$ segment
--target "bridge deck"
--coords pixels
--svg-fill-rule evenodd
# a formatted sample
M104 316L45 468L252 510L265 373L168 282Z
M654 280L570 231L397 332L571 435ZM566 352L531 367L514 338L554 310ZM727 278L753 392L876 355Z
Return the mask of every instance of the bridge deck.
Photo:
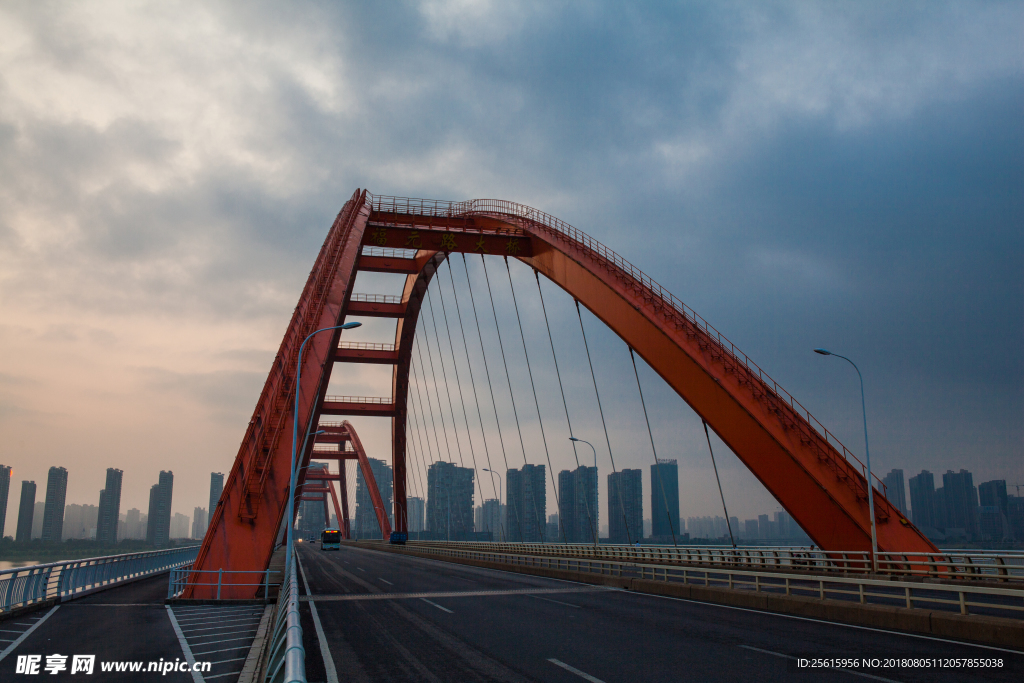
M339 552L326 552L304 544L299 552L311 596L338 680L368 681L387 680L625 681L732 680L863 680L857 673L797 670L794 657L1004 657L1003 669L972 673L979 680L1012 680L1024 663L1024 655L947 641L647 595L343 546ZM303 606L304 634L309 680L329 680L308 600ZM871 670L871 675L908 681L963 680L963 672L905 668L894 672Z
M51 675L45 669L49 655L64 655L66 669L56 674L57 679L72 676L73 655L95 655L93 675L83 680L118 681L158 680L171 682L194 683L192 673L171 670L165 674L145 671L150 662L187 660L165 603L169 575L160 575L99 592L83 598L0 621L0 636L17 641L30 628L30 633L0 660L0 680L22 680L15 672L19 655L40 655L39 675L49 680ZM258 625L265 609L263 605L177 606L173 608L176 621L197 661L211 663L210 670L199 679L219 683L234 683L242 669ZM103 664L112 662L142 663L141 673L103 671ZM0 653L16 643L0 642ZM85 673L78 672L73 681Z

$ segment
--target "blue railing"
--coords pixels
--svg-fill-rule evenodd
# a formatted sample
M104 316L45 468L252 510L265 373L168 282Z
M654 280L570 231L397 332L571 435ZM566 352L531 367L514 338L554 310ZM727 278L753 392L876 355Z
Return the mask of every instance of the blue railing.
M167 571L194 562L200 546L192 545L161 550L65 561L4 570L0 570L0 614L35 603L53 599L72 599L101 588L142 577Z
M279 596L276 616L264 681L268 683L306 683L304 652L299 612L299 592L295 566L294 548L289 548L289 557L286 558L284 579Z

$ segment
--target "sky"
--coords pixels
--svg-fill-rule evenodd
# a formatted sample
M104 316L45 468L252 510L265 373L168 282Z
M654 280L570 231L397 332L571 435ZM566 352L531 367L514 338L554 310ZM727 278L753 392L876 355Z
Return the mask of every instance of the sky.
M863 453L859 387L852 367L811 353L821 345L855 360L863 372L873 466L878 472L971 469L975 483L997 478L1024 485L1024 167L1022 7L1019 3L586 3L440 0L419 3L7 2L0 9L0 462L14 468L5 534L13 534L21 480L35 480L42 493L50 465L69 469L67 503L97 503L107 466L124 469L121 509L145 508L160 469L175 471L174 512L206 506L210 471L228 472L299 293L335 215L357 187L377 194L445 199L503 198L540 208L590 234L645 271L735 342L856 453ZM641 362L639 370L658 456L679 459L682 517L721 514L700 419ZM626 346L588 313L583 313L617 467L643 467L646 493L653 455ZM525 438L519 448L498 362L494 325L481 322L510 464L547 462L503 264L488 263L493 283ZM602 473L608 457L571 298L548 281L542 284L574 433L596 444ZM553 469L575 464L535 283L528 268L511 264ZM729 513L742 519L781 508L717 438L712 439ZM384 396L390 383L386 370L365 366L334 373L331 393ZM355 425L374 456L391 452L386 420L366 419ZM470 434L453 434L467 457L482 456L483 437L470 407ZM347 338L390 342L391 328L374 320ZM395 293L398 284L382 276L357 279L358 291ZM498 458L497 428L481 398L489 457ZM467 269L474 293L484 292L479 262ZM469 328L471 368L484 368ZM451 307L455 294L444 283L436 292ZM465 280L460 258L452 276Z

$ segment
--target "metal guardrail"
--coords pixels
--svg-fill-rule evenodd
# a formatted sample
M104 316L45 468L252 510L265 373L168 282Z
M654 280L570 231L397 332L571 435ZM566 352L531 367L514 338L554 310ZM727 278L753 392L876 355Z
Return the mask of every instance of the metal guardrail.
M262 587L264 597L269 596L270 587L279 585L270 581L271 575L283 573L278 571L265 570L261 572L257 571L209 570L193 570L191 563L178 568L172 569L170 573L167 598L171 599L179 596L189 586L217 586L216 599L220 601L222 586L249 586ZM232 581L234 574L241 574L254 575L262 580L257 583ZM202 579L204 575L216 575L216 581L190 581L190 578ZM228 581L224 582L225 574Z
M393 248L364 245L362 249L362 255L369 256L391 258L412 259L416 257L418 250L414 249Z
M161 550L65 561L16 568L0 571L0 614L35 603L51 599L71 599L85 592L145 576L170 570L194 562L200 545L194 545Z
M430 555L574 572L743 590L761 593L810 597L819 599L836 598L867 604L898 606L910 609L942 609L966 615L982 613L1019 619L1024 617L1024 590L963 584L956 585L873 579L859 576L802 576L778 572L723 568L702 568L591 559L540 556L439 547L426 544L415 544L404 548Z
M370 404L377 404L388 405L393 403L393 399L389 397L346 396L331 396L325 396L325 402L330 403L347 403Z
M299 613L299 594L294 557L286 558L284 579L276 608L276 615L267 664L265 670L264 683L306 683L305 666L305 655L302 643L302 632ZM289 549L290 553L294 554L294 549Z
M570 544L409 541L407 545L421 547L440 547L552 557L562 557L630 562L653 562L691 566L708 566L836 574L871 574L870 551L833 551L794 547L740 547L735 549L725 546L645 546ZM1004 552L961 550L949 550L939 553L878 553L878 574L903 577L1024 582L1024 552Z
M395 343L379 343L357 342L343 342L345 341L339 343L338 349L351 350L364 350L387 351L391 352L395 351Z
M356 302L378 303L391 304L402 304L402 297L397 295L371 294L359 293L355 293L351 295L351 301Z
M511 201L492 199L479 199L460 202L373 195L367 191L367 198L373 211L385 214L407 215L448 218L470 217L474 214L498 214L523 219L560 238L568 240L624 272L652 295L715 340L723 350L762 382L763 386L805 419L813 430L841 454L846 461L859 467L862 475L867 478L866 466L833 434L788 392L726 337L692 309L630 262L605 245L573 226L543 211ZM873 472L876 487L885 495L887 487Z

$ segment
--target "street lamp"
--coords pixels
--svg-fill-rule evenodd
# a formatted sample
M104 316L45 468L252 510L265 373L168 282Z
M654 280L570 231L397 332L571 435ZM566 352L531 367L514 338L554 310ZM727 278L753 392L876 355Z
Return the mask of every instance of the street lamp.
M590 446L594 454L594 467L596 473L597 467L597 457L596 450L590 442L574 437L570 436L569 440L573 442L581 442ZM596 548L599 545L598 534L597 535L596 522L592 521L592 532L594 536L594 544ZM597 516L597 512L595 509L595 517ZM589 502L588 504L588 511L589 509Z
M490 473L492 477L492 486L494 476L497 475L498 479L498 512L499 524L503 541L505 535L502 522L501 524L501 514L500 510L502 494L502 485L500 473L483 467L482 470Z
M339 329L343 330L355 328L361 326L361 322L350 322L345 324L319 329L310 334L303 340L299 350L296 371L292 446L290 472L290 478L289 497L287 513L287 536L289 569L294 573L293 538L294 516L294 503L296 484L296 453L298 429L299 394L300 387L302 355L306 344L313 336L324 331Z
M857 372L859 376L862 399L862 409L865 445L865 450L867 473L867 481L872 548L872 571L877 571L877 557L878 549L873 494L872 474L868 438L863 377L859 369L853 361L846 357L829 351L823 348L815 348L814 353L826 356L834 356L845 360L853 366Z

